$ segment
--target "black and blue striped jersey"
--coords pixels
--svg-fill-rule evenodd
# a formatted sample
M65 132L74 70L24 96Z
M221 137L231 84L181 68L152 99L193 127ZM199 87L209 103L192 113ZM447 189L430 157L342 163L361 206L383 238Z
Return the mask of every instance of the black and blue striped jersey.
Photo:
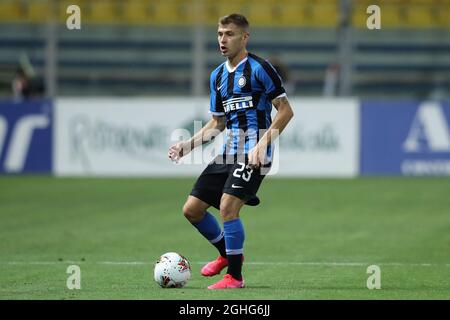
M217 116L226 116L227 139L222 149L222 155L246 155L258 142L264 131L260 130L268 129L271 124L272 99L285 94L285 90L282 83L281 78L272 65L267 61L249 52L247 57L232 70L225 61L211 73L210 82L210 113ZM269 145L267 149L266 160L269 164L272 160L273 146Z

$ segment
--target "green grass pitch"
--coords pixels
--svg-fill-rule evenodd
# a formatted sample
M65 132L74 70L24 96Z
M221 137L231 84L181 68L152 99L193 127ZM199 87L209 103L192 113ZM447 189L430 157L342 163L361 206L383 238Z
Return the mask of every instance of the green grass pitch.
M210 291L204 288L220 278L202 278L199 273L202 263L216 257L216 251L183 217L181 209L195 179L98 179L58 178L35 176L2 176L0 183L0 299L277 299L450 299L450 179L388 178L330 179L289 179L267 178L260 189L261 206L244 208L241 215L246 231L244 275L247 287L241 290ZM192 265L193 276L186 287L181 289L161 289L153 280L153 264L161 253L177 250L189 259ZM66 287L67 267L74 264L81 268L81 290L70 290ZM368 265L378 265L381 270L381 289L369 290L366 286Z

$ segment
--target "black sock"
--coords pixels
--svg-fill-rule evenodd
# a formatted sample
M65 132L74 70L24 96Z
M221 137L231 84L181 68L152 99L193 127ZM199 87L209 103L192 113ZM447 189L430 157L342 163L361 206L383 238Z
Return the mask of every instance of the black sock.
M227 258L226 250L225 245L225 239L223 236L222 239L215 243L212 244L217 248L217 249L222 257Z
M237 280L242 280L242 273L241 275L243 262L242 259L243 254L237 254L235 255L228 255L228 269L227 273Z

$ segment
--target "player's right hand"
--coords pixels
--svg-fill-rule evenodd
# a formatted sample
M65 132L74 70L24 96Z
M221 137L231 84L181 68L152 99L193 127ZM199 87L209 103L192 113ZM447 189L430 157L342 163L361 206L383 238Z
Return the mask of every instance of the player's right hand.
M175 144L170 147L168 152L168 156L170 160L177 163L181 158L189 152L189 149L188 151L187 146L190 144L187 142L183 141Z

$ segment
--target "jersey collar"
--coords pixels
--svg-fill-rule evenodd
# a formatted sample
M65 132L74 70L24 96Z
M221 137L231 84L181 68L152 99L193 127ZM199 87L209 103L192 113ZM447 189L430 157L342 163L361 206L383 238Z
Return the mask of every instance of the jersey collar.
M225 64L226 67L229 73L231 73L235 71L240 65L247 61L248 57L248 55L242 60L233 68L229 65L229 61L227 60Z

